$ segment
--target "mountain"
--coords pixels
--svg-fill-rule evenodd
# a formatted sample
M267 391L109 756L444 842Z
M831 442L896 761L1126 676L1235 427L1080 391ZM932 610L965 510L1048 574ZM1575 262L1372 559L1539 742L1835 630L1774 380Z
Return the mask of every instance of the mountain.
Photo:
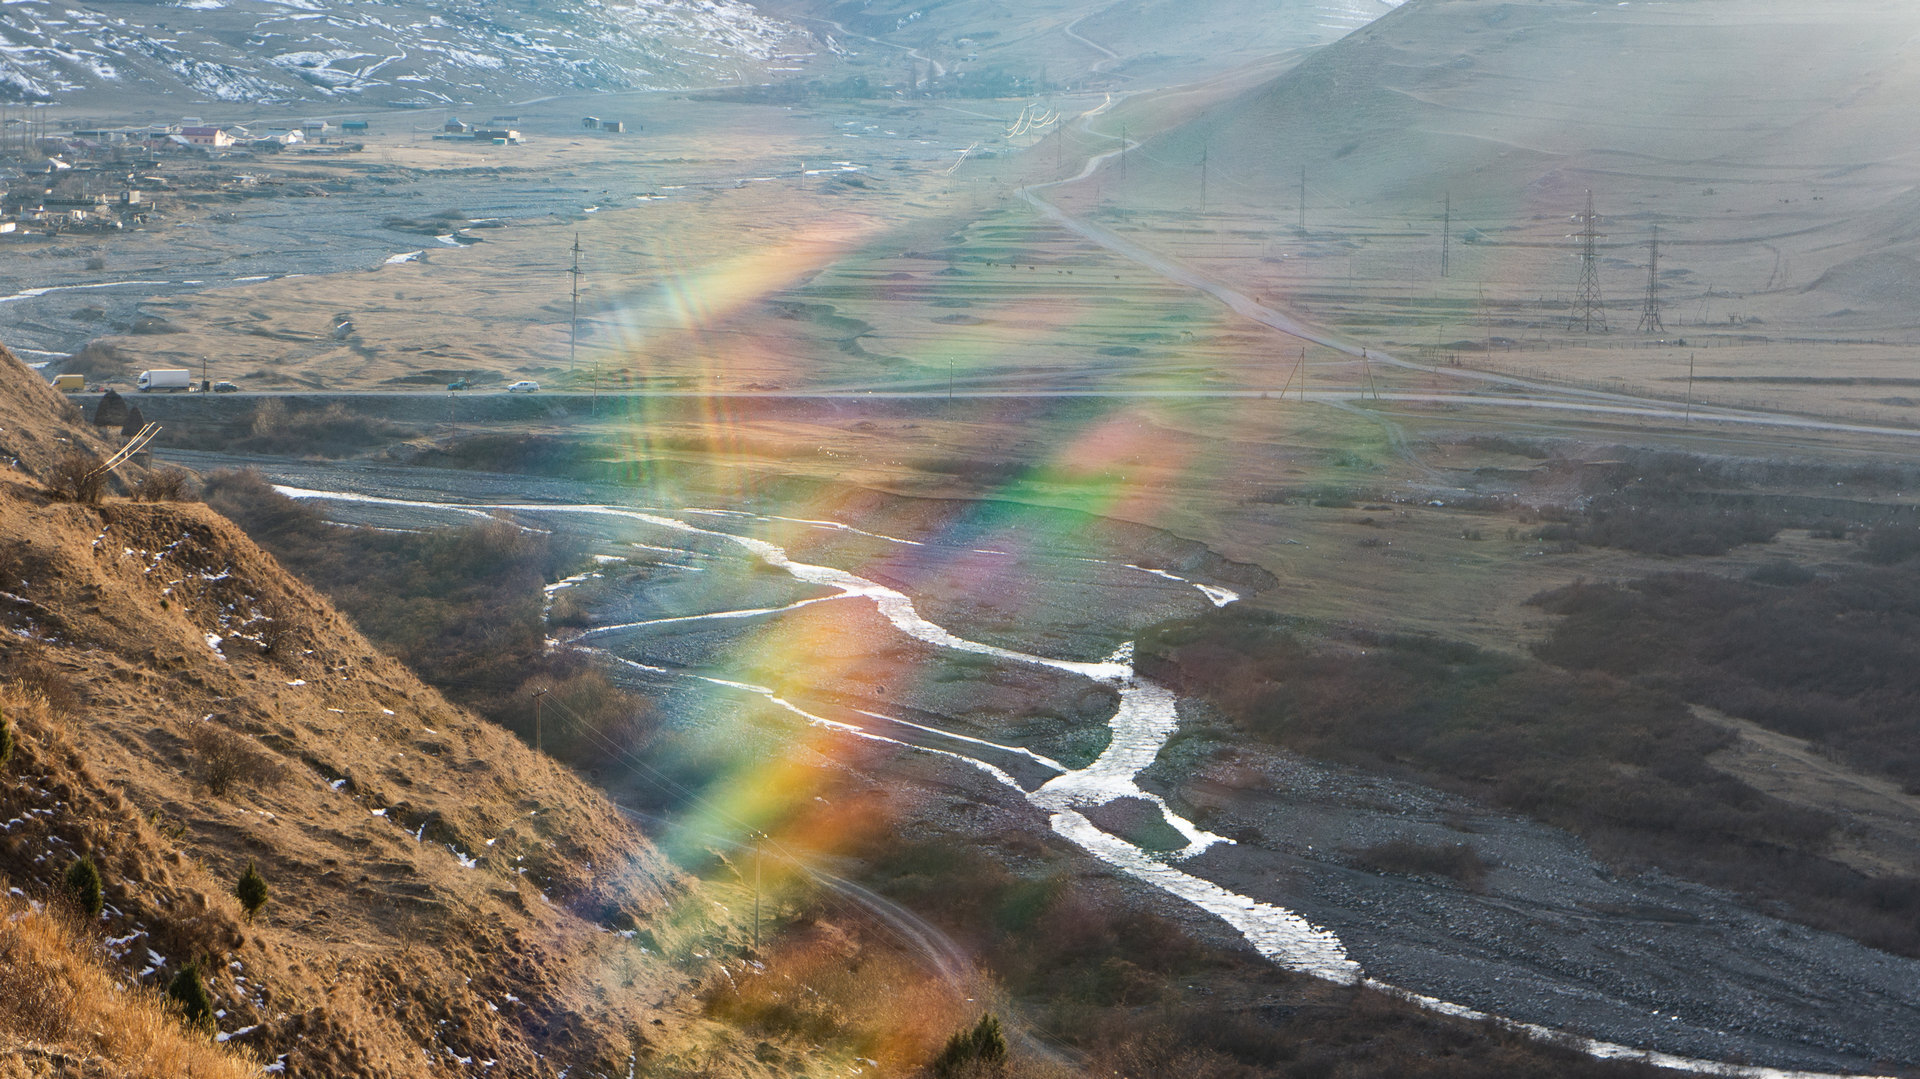
M176 0L167 4L81 2L56 8L12 3L0 17L0 101L51 101L108 109L160 97L178 102L317 103L432 106L477 99L508 99L583 90L661 89L761 79L769 69L799 69L824 48L796 25L764 16L744 0L661 0L480 3L464 0Z
M1035 0L1025 3L976 0L762 0L764 9L834 34L836 39L874 59L876 43L892 65L889 81L902 81L909 66L919 80L946 79L956 85L995 79L1010 90L1016 79L1046 88L1135 90L1206 78L1238 65L1271 61L1274 56L1323 45L1393 9L1401 0L1147 0L1113 5L1087 0Z
M1604 269L1639 268L1607 284L1616 297L1645 289L1645 248L1656 225L1662 230L1662 281L1705 301L1735 295L1753 304L1727 313L1743 323L1758 315L1877 333L1912 324L1910 260L1920 254L1908 161L1920 148L1909 114L1920 87L1912 6L1890 0L1834 4L1795 0L1733 0L1669 4L1413 0L1259 87L1148 143L1137 156L1129 189L1141 204L1193 207L1201 159L1206 159L1210 210L1263 216L1276 236L1296 223L1305 171L1307 229L1313 238L1352 241L1359 253L1339 252L1339 276L1378 274L1418 283L1437 270L1442 218L1450 198L1455 278L1531 296L1568 275L1569 234L1590 190L1600 219ZM1724 323L1723 304L1705 303L1706 312ZM1395 251L1389 231L1409 241Z
M697 893L602 796L504 731L453 707L369 643L321 597L289 576L227 520L198 503L113 496L94 502L61 496L63 457L108 451L61 397L0 347L0 454L16 464L0 476L0 697L18 745L0 773L0 1060L38 1060L59 1074L213 1074L191 1054L242 1057L297 1075L428 1076L460 1062L496 1062L501 1075L622 1074L661 1032L650 1021L674 1008L682 976L663 959L666 912L705 909ZM155 995L195 963L212 995L219 1041L167 1049ZM105 884L99 917L57 920L70 866L87 857ZM269 902L249 921L234 894L249 864L268 882ZM152 477L133 465L132 487L153 495ZM109 983L126 1004L99 999Z

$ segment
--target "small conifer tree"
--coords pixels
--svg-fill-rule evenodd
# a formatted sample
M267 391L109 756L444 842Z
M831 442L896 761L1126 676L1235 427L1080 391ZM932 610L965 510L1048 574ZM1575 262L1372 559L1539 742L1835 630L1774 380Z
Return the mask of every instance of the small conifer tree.
M269 891L267 883L259 873L254 863L250 861L236 884L235 895L241 904L249 922L253 921L256 913L268 899Z
M970 1038L974 1059L991 1069L997 1070L1006 1064L1008 1048L998 1017L990 1013L983 1015L971 1033Z
M184 968L174 976L167 988L167 996L181 1006L183 1016L189 1025L195 1028L210 1031L214 1026L213 1005L201 977L200 964L196 962Z
M124 399L114 390L108 388L103 395L96 409L93 423L98 427L118 426L125 421L128 407Z
M990 1013L984 1015L972 1029L954 1032L931 1066L931 1072L939 1079L957 1079L962 1076L997 1075L1004 1069L1008 1054L1007 1044L998 1017Z
M90 858L84 856L73 860L65 874L66 889L77 906L90 918L98 917L104 906L104 900L101 875L97 867Z

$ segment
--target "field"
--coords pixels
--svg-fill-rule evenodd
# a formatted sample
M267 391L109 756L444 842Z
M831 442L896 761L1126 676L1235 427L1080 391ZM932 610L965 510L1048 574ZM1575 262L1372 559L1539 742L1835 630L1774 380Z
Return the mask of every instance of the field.
M432 142L437 112L370 136L362 153L277 160L329 196L182 207L195 258L280 259L268 237L302 215L337 272L161 289L111 302L80 291L33 309L44 344L115 323L80 357L98 377L202 361L249 394L138 401L165 428L157 455L204 470L256 465L278 483L399 498L295 513L246 476L222 475L208 496L450 696L538 741L537 688L596 720L546 748L632 805L713 825L708 796L934 923L989 969L1021 1029L1064 1037L1070 1061L1153 1068L1223 1032L1187 1023L1205 987L1251 1009L1269 989L1297 1008L1370 1008L1261 973L1232 925L1085 856L1028 795L1105 754L1111 689L991 649L1092 664L1135 642L1140 675L1180 691L1177 728L1146 759L1136 793L1084 808L1089 829L1158 856L1184 847L1175 819L1232 839L1178 864L1200 879L1328 926L1375 977L1500 1015L1684 1055L1836 1070L1920 1061L1920 1027L1895 982L1920 953L1920 754L1906 731L1915 531L1914 408L1903 134L1884 115L1908 83L1899 8L1863 1L1865 89L1831 57L1861 30L1766 0L1725 26L1676 9L1582 9L1434 0L1386 17L1334 48L1197 73L1189 56L1154 57L1110 15L1035 12L1032 33L1070 35L1096 50L1056 92L1004 98L728 93L558 99L522 107L525 147ZM1729 120L1688 111L1706 92L1667 39L1684 31L1727 55L1804 45L1809 61ZM913 599L919 615L989 650L900 633L884 610L728 551L729 527ZM844 991L844 1047L889 1024L821 958L850 945L801 897L774 973ZM819 1019L742 964L702 989L707 1019L804 1040ZM1569 326L1586 192L1593 189L1607 334ZM168 237L42 250L67 273L93 257L130 272L163 265ZM1594 56L1647 49L1675 89L1653 100ZM1286 1074L1295 1062L1250 1033L1228 1074ZM706 838L665 841L686 866L746 878ZM546 654L549 633L627 661L594 674ZM553 504L604 506L661 520L555 524ZM1657 224L1661 328L1636 332ZM1568 65L1609 108L1587 116L1554 94ZM578 116L626 110L642 132L587 135ZM953 983L926 998L940 1029L964 1022ZM1122 1009L1151 1012L1150 1037L1113 1038ZM607 755L603 739L647 745L644 770ZM465 511L498 520L419 539ZM1063 952L1055 975L1030 954L1040 941ZM543 386L526 398L494 392L521 377ZM883 979L913 964L874 949Z

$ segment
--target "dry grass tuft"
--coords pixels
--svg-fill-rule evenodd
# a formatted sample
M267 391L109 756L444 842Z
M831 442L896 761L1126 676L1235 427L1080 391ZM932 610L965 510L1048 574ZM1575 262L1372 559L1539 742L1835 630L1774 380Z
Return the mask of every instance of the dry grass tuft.
M0 1049L25 1055L63 1055L96 1061L104 1073L165 1079L192 1076L196 1079L246 1079L257 1074L258 1066L186 1030L171 1009L149 990L119 985L93 953L93 946L65 920L48 910L34 910L23 898L0 896L0 999L9 1003L0 1010Z
M931 976L913 959L878 944L857 941L830 924L818 923L778 941L760 970L744 963L729 968L703 995L706 1015L776 1044L833 1046L845 1054L875 1061L879 1075L906 1075L930 1061L955 1029L975 1019L978 1005L967 1001L968 994Z

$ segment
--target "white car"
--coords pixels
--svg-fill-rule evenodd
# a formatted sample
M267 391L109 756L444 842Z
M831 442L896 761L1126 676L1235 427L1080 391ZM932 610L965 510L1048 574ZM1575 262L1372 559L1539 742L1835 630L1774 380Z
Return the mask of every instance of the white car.
M529 380L521 380L510 384L507 388L507 392L511 393L522 392L530 393L539 390L539 385L537 381Z

